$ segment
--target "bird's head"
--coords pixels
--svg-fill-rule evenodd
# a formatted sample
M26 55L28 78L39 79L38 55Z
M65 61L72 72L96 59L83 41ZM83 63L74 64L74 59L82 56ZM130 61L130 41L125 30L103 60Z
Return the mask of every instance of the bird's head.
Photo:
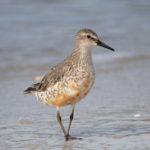
M80 30L76 33L75 41L75 45L76 44L79 46L90 47L95 45L100 46L101 46L110 50L114 51L115 50L103 42L99 40L99 39L96 33L93 31L89 29L82 29Z

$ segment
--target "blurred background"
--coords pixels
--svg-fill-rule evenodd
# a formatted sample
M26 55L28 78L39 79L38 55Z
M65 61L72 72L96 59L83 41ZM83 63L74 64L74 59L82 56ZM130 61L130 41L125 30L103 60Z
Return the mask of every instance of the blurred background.
M115 149L137 149L141 150L150 149L149 138L150 140L150 80L150 0L111 0L107 1L103 0L60 0L0 0L0 150L15 149L63 149L67 150L74 149ZM43 75L53 66L62 60L71 53L76 32L82 28L89 28L93 30L97 33L101 40L117 50L114 52L98 47L93 47L92 52L96 75L96 82L91 92L85 99L76 105L75 118L72 125L71 134L75 136L83 138L83 140L79 141L64 142L64 138L56 119L56 110L52 107L47 107L37 102L35 97L31 95L24 95L22 91L35 82L34 80L35 76ZM65 106L62 110L64 124L67 127L70 108Z

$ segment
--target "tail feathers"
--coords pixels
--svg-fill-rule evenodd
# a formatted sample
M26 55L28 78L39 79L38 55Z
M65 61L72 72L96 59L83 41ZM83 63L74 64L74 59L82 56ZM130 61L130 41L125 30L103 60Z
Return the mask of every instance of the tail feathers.
M38 91L38 90L40 83L36 83L38 84L33 84L32 87L28 87L25 91L24 89L24 94L28 94L32 93L36 91Z
M29 94L33 92L34 90L35 92L34 88L30 87L28 88L25 90L24 89L24 94Z

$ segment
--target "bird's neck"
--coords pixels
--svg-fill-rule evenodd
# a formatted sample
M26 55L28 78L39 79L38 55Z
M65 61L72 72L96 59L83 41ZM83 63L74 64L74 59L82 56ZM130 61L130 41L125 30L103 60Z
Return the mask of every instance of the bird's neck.
M79 45L75 45L72 53L71 56L72 58L73 56L74 60L81 64L82 62L82 65L86 64L84 65L92 64L91 51L91 46L87 45L81 45L77 44Z

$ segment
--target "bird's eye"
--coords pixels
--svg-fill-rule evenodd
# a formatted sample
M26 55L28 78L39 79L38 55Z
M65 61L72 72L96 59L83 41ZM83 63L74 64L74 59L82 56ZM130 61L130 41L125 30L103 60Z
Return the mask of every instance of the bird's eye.
M87 35L87 38L90 39L92 37L89 35Z

